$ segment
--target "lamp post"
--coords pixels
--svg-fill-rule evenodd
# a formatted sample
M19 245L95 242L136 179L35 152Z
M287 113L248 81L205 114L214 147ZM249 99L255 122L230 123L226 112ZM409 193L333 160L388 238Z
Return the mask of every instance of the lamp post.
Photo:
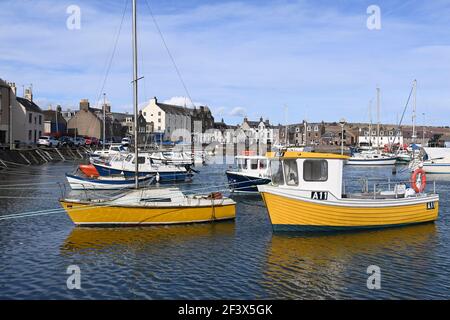
M423 125L422 140L422 147L425 146L425 113L422 113L423 117L423 122L424 120Z
M339 122L341 126L341 155L343 155L344 151L344 127L346 123L346 120L343 118L341 118Z

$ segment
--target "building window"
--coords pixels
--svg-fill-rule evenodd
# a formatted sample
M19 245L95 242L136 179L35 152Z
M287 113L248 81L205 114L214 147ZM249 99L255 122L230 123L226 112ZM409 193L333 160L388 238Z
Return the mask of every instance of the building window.
M29 117L29 123L32 123L32 115L30 112Z
M318 126L314 126L314 131L318 131Z
M158 116L161 116L161 112L158 112Z
M32 138L32 130L29 130L28 139L29 140L33 139Z
M158 127L158 131L161 131L161 127L159 125Z
M384 131L380 131L380 135L383 136L384 135Z
M307 131L311 131L311 126L308 126L307 129Z
M389 131L389 135L392 136L393 135L393 131Z
M42 123L42 117L43 116L39 115L39 125L43 124Z
M146 112L143 112L143 115L146 116Z
M161 123L161 118L158 118L158 123Z

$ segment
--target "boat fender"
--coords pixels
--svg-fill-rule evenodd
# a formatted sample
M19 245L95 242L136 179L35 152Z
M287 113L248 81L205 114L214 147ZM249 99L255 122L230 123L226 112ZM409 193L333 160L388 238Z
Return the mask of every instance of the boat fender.
M418 168L412 173L411 178L411 186L414 190L417 193L421 193L425 190L426 184L426 176L425 172L422 168ZM418 180L419 177L419 182ZM420 181L420 185L419 183Z
M160 178L159 171L156 175L156 182L158 182L159 184Z

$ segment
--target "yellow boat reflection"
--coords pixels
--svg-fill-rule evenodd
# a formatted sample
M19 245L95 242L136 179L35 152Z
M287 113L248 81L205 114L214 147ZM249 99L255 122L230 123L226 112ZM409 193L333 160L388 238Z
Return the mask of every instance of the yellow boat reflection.
M116 228L96 228L78 227L74 228L65 241L61 248L62 251L75 251L89 249L102 249L116 245L129 246L135 246L140 244L186 242L200 238L213 238L234 235L235 225L231 222L225 222L217 223L214 222L206 224L178 225L166 226L153 226L136 228L132 227Z
M386 268L384 255L394 255L389 261L395 261L395 255L401 259L411 255L411 250L414 250L414 256L423 257L422 264L426 265L427 257L433 254L428 244L434 241L437 236L435 223L428 223L419 225L399 228L357 232L314 235L273 234L268 248L267 261L264 273L267 285L270 285L272 290L278 293L277 298L294 298L310 296L338 298L343 289L348 286L350 274L356 270L360 270L359 274L364 281L367 267L372 264L376 264ZM360 285L365 286L365 282ZM316 289L308 292L312 288Z

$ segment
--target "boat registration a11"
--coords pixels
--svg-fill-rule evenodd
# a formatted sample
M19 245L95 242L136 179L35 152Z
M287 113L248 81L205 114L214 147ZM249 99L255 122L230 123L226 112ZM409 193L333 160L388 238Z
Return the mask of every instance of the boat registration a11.
M327 200L328 196L328 192L324 191L312 191L311 194L311 199L318 200Z

